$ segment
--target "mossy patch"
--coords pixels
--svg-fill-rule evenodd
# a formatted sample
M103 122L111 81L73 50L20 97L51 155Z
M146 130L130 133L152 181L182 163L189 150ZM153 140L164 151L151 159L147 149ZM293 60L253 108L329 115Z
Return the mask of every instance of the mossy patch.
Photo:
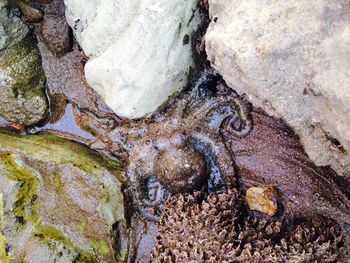
M62 182L61 178L57 173L54 177L54 184L57 189L58 189L62 186Z

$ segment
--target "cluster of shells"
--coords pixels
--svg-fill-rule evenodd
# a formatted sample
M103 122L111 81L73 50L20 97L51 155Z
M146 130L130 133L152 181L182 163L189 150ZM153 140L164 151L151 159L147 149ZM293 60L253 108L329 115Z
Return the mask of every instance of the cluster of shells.
M201 191L197 191L191 194L179 194L172 197L165 206L160 221L160 225L156 243L152 256L152 262L280 262L284 260L291 262L343 262L346 251L344 239L339 226L333 222L296 222L292 224L284 220L275 220L253 217L247 215L242 198L236 189L232 189L224 192L207 194Z

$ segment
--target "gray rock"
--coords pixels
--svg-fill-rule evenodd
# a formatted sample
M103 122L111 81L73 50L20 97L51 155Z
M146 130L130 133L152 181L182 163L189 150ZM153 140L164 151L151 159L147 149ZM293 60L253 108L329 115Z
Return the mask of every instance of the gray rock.
M10 12L6 2L2 1L0 4L0 90L1 94L0 99L0 116L4 118L8 121L25 125L31 125L37 123L46 117L48 109L45 91L45 76L42 67L40 53L35 40L26 25L24 25L20 19Z
M228 85L242 93L247 93L252 101L270 114L283 118L299 135L310 158L318 165L330 165L339 174L350 175L350 107L350 29L349 2L345 0L288 1L266 0L209 0L211 23L206 34L206 51L213 67L217 69L223 76Z
M197 8L198 0L152 0L148 1L138 0L92 0L87 2L79 0L65 0L67 22L72 27L75 37L89 59L85 67L85 74L88 84L102 96L109 107L122 117L137 118L150 114L166 101L169 96L187 85L190 69L194 67L191 44L188 40L201 21L201 17Z
M103 157L83 146L54 136L45 135L21 137L0 132L0 231L0 262L7 262L7 258L13 262L43 263L52 262L68 263L75 262L124 262L127 254L127 245L128 241L127 230L124 214L124 204L121 186L119 164Z

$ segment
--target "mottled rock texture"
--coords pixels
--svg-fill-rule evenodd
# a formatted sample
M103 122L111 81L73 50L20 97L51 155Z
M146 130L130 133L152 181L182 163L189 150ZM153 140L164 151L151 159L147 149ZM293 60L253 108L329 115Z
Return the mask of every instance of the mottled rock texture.
M64 4L62 0L55 0L48 4L44 5L44 9L45 13L43 20L39 28L40 36L45 45L49 48L51 52L57 56L62 56L66 53L71 50L73 41L72 38L72 33L70 28L66 21L65 16L65 8Z
M45 94L45 76L41 64L41 59L39 50L36 44L36 41L26 25L16 16L15 10L11 10L5 0L0 3L0 101L0 116L4 118L8 121L18 123L24 125L32 125L42 120L47 114L47 102Z
M172 94L186 85L190 69L193 65L190 36L199 24L200 19L196 0L175 0L171 1L165 0L95 0L91 1L71 0L65 0L67 21L72 28L76 38L86 54L90 58L85 67L86 78L91 87L101 94L107 104L120 116L132 118L137 118L151 113L159 106Z
M0 262L4 257L15 262L41 263L54 262L66 263L77 262L123 262L127 252L127 231L124 216L124 204L119 173L119 165L78 144L57 137L46 135L22 137L4 133L0 133L0 231Z
M247 0L209 0L209 10L212 21L206 35L206 49L211 65L220 72L229 86L242 93L247 93L254 103L262 107L270 114L283 118L297 133L300 137L308 155L318 165L330 165L339 174L350 174L349 156L350 144L350 48L350 30L349 1L343 0L328 1L328 0L307 1Z

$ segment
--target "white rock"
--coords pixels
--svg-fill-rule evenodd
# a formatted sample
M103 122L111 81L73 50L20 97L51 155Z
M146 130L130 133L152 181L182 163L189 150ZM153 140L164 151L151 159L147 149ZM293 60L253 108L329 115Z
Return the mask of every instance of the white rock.
M85 67L85 73L87 81L97 92L103 96L107 104L120 116L132 118L137 118L153 112L159 106L172 94L186 85L189 69L193 64L191 48L191 43L184 44L184 39L196 29L200 21L200 16L197 9L197 0L69 0L65 0L67 21L74 30L76 38L86 54L90 58Z
M208 29L206 37L206 50L213 67L219 71L230 86L240 92L247 93L256 105L264 108L268 113L283 118L299 135L309 156L317 165L329 165L340 174L350 174L350 158L348 153L350 149L350 31L349 1L345 0L317 0L313 1L303 0L296 1L292 0L209 0L210 10L210 15L213 19ZM337 148L332 146L331 137L339 140L344 148Z

